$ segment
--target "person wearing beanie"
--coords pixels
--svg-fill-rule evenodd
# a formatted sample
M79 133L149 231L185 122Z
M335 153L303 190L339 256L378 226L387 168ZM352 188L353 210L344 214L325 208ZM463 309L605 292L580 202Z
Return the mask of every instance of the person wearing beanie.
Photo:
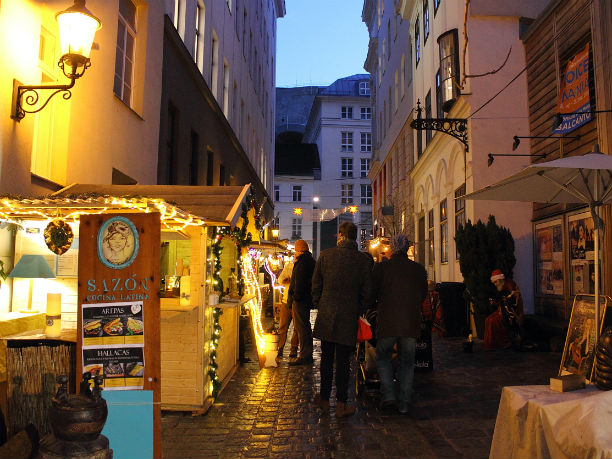
M350 357L355 349L359 316L365 311L369 304L371 285L371 258L358 250L357 240L357 227L351 222L343 222L339 227L337 246L322 251L316 263L312 283L313 302L318 311L314 329L314 336L321 340L321 361L320 365L321 385L320 393L317 397L317 403L324 412L328 412L335 363L336 406L335 413L337 417L351 416L356 410L353 405L348 404L348 392L350 369Z
M294 323L294 327L297 331L299 342L299 353L297 357L289 361L289 366L311 364L313 361L313 342L312 331L310 321L310 311L312 308L312 296L311 292L312 278L315 262L309 249L308 243L301 239L296 241L295 246L295 260L289 287L288 305L292 310L292 314Z
M427 275L424 267L408 258L409 240L403 235L396 235L391 238L390 244L392 253L389 260L375 265L373 271L373 296L377 303L376 356L378 371L381 381L381 409L393 407L399 402L398 407L400 413L408 415L412 398L416 338L421 334L422 305L427 293ZM399 352L400 367L398 372L399 382L399 393L396 395L391 357L395 344Z
M486 317L485 322L485 328L483 342L483 349L489 350L496 349L501 349L509 347L514 343L518 348L521 343L521 330L523 315L523 304L518 285L510 279L506 278L503 272L499 269L495 269L492 273L490 279L495 286L496 290L496 297L490 299L491 304L496 307L495 311Z
M279 327L278 329L279 339L277 355L277 360L281 360L283 356L283 352L287 339L289 327L293 319L293 315L294 309L289 307L288 303L289 289L294 263L293 261L288 261L285 265L278 279L278 283L284 287L282 293L279 315ZM297 357L299 339L296 327L294 325L294 328L291 339L289 357L293 358Z

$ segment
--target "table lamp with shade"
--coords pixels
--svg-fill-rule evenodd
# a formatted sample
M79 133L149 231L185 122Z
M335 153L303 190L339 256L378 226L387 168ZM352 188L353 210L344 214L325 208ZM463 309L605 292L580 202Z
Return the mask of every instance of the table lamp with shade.
M10 278L24 278L29 279L28 298L27 309L19 311L21 312L30 313L39 312L32 309L33 280L37 278L54 278L56 277L48 263L42 255L22 255L16 266L13 269L8 276Z

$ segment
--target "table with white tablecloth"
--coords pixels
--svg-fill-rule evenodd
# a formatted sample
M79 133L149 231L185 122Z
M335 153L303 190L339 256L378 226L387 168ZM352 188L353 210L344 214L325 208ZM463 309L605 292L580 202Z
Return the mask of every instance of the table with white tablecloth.
M503 388L490 453L490 459L520 459L553 458L557 459L584 458L603 459L612 458L612 391L601 391L593 385L588 385L585 389L562 393L550 390L549 386L512 386Z

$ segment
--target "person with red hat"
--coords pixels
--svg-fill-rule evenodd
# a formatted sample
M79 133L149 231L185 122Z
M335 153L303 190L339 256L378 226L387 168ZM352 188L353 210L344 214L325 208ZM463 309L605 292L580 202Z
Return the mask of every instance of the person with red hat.
M495 286L497 290L496 298L490 300L492 304L497 305L497 309L485 319L485 327L483 349L498 349L510 347L513 343L520 344L520 329L523 318L523 304L518 285L510 279L506 279L503 272L496 268L491 275L491 281Z

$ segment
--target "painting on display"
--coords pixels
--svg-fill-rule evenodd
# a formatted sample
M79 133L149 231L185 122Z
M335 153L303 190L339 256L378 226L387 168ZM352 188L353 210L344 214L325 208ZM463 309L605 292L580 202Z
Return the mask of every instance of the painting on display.
M550 222L543 226L536 229L536 245L538 281L537 285L538 289L538 293L543 294L563 295L563 255L562 230L560 221L557 222Z
M595 340L596 332L596 326L602 326L608 304L608 297L600 296L600 319L596 324L595 317L595 299L594 295L576 295L574 301L559 372L559 375L573 374L577 374L585 377L585 379L590 380L593 374L594 351L596 344Z
M584 214L574 217L569 221L568 226L571 278L572 294L594 294L594 262L595 258L594 247L594 230L593 219L588 214Z

